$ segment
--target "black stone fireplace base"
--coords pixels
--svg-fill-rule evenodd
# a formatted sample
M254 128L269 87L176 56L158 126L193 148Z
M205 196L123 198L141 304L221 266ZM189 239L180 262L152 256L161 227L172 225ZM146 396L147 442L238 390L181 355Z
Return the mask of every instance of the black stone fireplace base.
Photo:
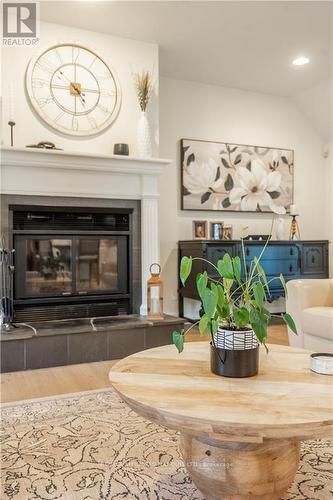
M44 322L40 323L29 323L34 329L21 325L7 333L2 330L1 337L1 372L7 372L67 365L108 360L119 359L139 351L172 343L172 330L183 328L184 320L166 315L165 320L153 322L137 315L128 316L90 318Z

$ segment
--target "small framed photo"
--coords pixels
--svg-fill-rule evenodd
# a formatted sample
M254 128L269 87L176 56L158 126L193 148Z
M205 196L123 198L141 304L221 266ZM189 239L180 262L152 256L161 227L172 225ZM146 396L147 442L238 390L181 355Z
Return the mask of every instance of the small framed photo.
M222 240L223 238L223 221L212 221L209 226L210 228L209 235L210 239L215 240Z
M225 225L223 228L223 240L232 240L232 234L233 230L232 225Z
M196 239L207 239L208 236L207 231L207 221L205 220L199 220L197 221L193 221L193 238Z

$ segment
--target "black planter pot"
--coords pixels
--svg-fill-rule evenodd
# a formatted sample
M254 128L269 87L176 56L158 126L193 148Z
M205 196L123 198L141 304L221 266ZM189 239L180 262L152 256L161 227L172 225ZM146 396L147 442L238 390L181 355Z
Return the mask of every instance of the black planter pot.
M215 374L226 377L232 377L237 378L254 376L258 373L259 361L259 346L252 349L247 349L229 350L216 347L210 342L210 353L211 371Z

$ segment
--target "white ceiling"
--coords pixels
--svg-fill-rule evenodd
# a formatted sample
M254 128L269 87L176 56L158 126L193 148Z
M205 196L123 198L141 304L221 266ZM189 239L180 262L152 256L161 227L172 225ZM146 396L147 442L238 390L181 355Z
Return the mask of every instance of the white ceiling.
M333 47L332 43L333 3L317 1L231 1L199 2L185 1L123 2L111 1L41 1L41 19L47 21L154 43L160 45L160 75L284 96L295 96L319 85L332 78ZM310 57L310 64L302 67L293 67L292 60L301 54Z

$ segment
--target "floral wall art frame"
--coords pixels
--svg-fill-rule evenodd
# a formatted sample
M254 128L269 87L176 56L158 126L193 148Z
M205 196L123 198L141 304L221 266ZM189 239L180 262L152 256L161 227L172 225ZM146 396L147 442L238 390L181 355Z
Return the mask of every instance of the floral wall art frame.
M217 211L283 213L287 210L293 202L294 182L294 150L287 149L198 140L192 139L183 139L180 141L181 151L181 210L204 210Z

